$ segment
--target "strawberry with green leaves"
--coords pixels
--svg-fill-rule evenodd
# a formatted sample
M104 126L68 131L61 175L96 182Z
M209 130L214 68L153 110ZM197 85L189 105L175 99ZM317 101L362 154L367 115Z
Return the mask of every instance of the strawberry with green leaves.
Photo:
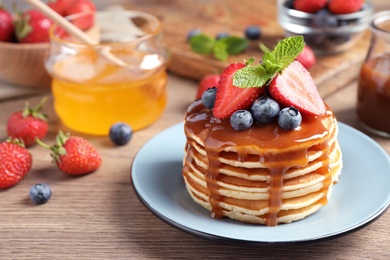
M51 150L51 155L60 170L64 173L70 175L82 175L90 173L95 171L101 166L102 160L100 155L96 149L85 139L80 137L75 136L71 136L69 133L65 134L60 130L56 138L56 142L54 145L50 146L46 144L39 140L36 141L42 146L46 148Z
M217 118L221 119L230 117L235 111L243 109L248 109L252 104L265 90L265 88L250 88L252 87L244 88L239 88L233 84L233 78L235 73L239 70L246 66L244 63L233 63L226 68L221 74L216 94L216 98L213 110L213 115Z
M30 170L32 165L32 157L25 147L22 140L15 139L9 138L0 144L0 189L8 188L13 186L20 182L27 174Z
M300 109L301 113L307 115L320 115L325 113L326 109L323 101L318 93L317 89L309 73L302 64L295 60L297 56L301 53L304 47L304 41L302 36L294 36L285 39L279 42L273 51L265 51L260 64L253 66L244 66L234 74L233 81L233 85L244 89L251 88L264 88L268 87L268 91L277 102L285 106L293 106ZM254 61L250 60L247 63Z
M46 97L34 107L30 108L27 101L25 107L22 111L18 111L11 114L7 121L7 133L10 137L22 139L26 147L32 146L36 141L36 137L41 139L46 136L48 129L48 119L47 115L43 114L41 111L45 102L46 102Z
M23 43L36 43L49 42L50 38L49 37L49 30L53 24L53 21L48 18L39 11L34 9L32 10L28 10L18 15L15 21L15 31L18 42Z
M8 42L12 42L14 38L14 25L13 18L10 12L8 12L5 8L1 6L1 2L0 4L0 41Z

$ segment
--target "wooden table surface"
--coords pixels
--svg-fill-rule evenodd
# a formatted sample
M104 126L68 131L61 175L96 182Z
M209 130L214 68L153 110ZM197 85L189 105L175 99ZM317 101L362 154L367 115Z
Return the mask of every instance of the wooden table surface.
M197 82L170 74L168 89L169 99L167 108L162 117L151 126L134 134L130 143L122 147L117 147L111 144L107 137L96 137L78 134L64 127L53 111L51 97L44 110L50 117L50 127L45 142L52 142L56 133L61 129L86 138L98 149L103 158L103 164L97 172L81 177L69 177L60 172L53 163L46 149L36 146L28 149L33 156L32 170L19 184L9 189L0 191L0 259L7 259L187 259L191 258L208 259L246 259L250 258L269 259L390 259L390 212L386 213L376 221L362 229L340 238L316 244L272 246L244 246L211 241L185 233L163 222L146 209L136 196L130 181L130 170L133 158L142 146L152 137L161 131L182 121L184 112L193 99ZM26 100L33 104L37 103L44 95L50 95L50 91L38 92L27 92L0 81L0 141L6 138L5 124L10 113L23 107ZM355 111L356 93L356 80L323 97L336 114L338 120L359 129ZM51 186L53 195L48 203L38 206L31 203L28 197L30 187L37 182L45 182ZM390 155L390 139L373 137Z

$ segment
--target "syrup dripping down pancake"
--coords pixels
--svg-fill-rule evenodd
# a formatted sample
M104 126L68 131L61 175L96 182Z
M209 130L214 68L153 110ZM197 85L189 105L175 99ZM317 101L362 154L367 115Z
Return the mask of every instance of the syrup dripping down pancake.
M289 223L303 218L315 212L326 204L331 194L333 184L337 183L342 167L342 158L340 149L337 139L337 121L330 110L322 117L311 118L303 121L299 129L292 131L284 131L275 123L264 125L255 125L244 131L236 131L231 128L228 120L219 120L214 118L211 111L203 107L201 101L195 101L188 109L185 120L185 132L187 139L183 164L183 177L188 191L194 201L210 211L211 217L228 217L239 221L273 226L282 223Z

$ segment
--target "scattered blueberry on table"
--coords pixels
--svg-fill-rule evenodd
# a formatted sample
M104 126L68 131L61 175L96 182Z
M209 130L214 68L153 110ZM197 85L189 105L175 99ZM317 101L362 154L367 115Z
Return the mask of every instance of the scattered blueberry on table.
M133 131L131 127L127 124L125 123L119 122L112 125L109 132L109 137L111 141L115 144L119 146L127 144L131 139Z
M30 188L30 192L29 194L30 200L36 203L37 204L43 204L47 202L51 197L52 193L51 188L47 185L43 183L37 183Z

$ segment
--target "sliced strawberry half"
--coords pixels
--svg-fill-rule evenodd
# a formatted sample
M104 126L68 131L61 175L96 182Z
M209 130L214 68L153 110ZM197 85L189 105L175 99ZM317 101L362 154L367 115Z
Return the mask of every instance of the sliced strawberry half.
M327 111L324 103L318 92L316 87L310 74L300 62L294 61L270 82L269 89L268 88L270 94L276 101L285 106L293 106L299 109L301 114L312 115L322 115Z
M225 68L221 75L218 86L216 95L216 99L213 110L213 115L217 118L221 119L230 117L235 111L242 109L248 109L252 104L261 94L265 92L265 88L263 87L243 88L237 87L233 85L233 78L236 71L246 66L242 63L234 63Z
M198 91L197 89L196 99L201 98L202 94L209 88L214 87L218 87L218 83L220 78L220 75L218 74L207 74L201 79L198 85Z

